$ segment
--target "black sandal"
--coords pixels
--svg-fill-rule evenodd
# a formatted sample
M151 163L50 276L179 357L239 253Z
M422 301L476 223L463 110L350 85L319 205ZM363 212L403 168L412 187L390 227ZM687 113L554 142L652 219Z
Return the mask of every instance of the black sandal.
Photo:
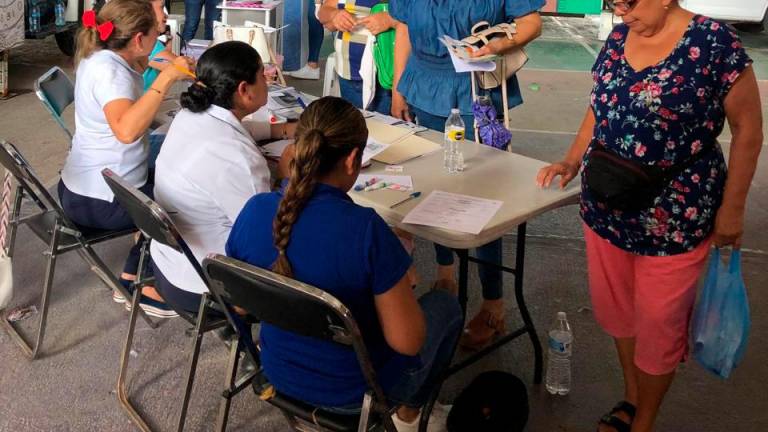
M599 420L598 425L603 425L614 428L618 432L631 432L631 425L636 413L636 407L632 404L626 401L619 401L612 409L609 413L605 415ZM628 423L613 414L619 413L620 412L626 413L630 418L630 422Z

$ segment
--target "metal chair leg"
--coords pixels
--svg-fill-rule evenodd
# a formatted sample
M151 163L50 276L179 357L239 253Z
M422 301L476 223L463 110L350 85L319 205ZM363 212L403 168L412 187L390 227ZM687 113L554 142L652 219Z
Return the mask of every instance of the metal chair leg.
M227 390L231 389L235 383L239 361L240 347L241 343L239 339L233 342L230 351L230 355L228 361L228 365L224 383ZM229 412L231 404L231 399L230 395L226 395L220 403L220 406L216 430L219 432L225 432L227 425Z
M17 186L15 195L14 204L10 214L9 233L7 240L7 244L6 255L10 258L13 254L16 234L18 226L18 220L20 217L20 211L23 195L23 189L19 186ZM0 247L6 247L6 245L0 245Z
M128 395L126 387L127 370L128 368L134 332L138 314L140 309L140 292L138 289L131 298L132 304L127 334L121 358L120 369L117 384L117 396L120 404L127 413L134 424L143 432L151 432L151 429L130 401Z
M127 299L132 298L132 297L108 268L101 259L95 252L90 245L84 243L81 249L77 249L83 259L90 265L92 271L109 287L117 290ZM157 328L158 323L154 321L142 310L139 312L146 323L153 329Z
M58 247L60 232L57 224L53 232L49 250L44 253L48 256L44 284L40 307L40 317L34 346L27 342L15 326L9 321L6 316L2 318L2 325L12 338L20 347L26 356L31 360L36 359L43 342L49 307L51 290L53 282L56 260L56 251Z
M179 417L177 429L179 432L183 431L190 399L193 388L196 370L199 357L200 348L207 322L207 310L206 306L208 299L208 294L203 294L200 303L197 322L195 328L195 332L191 357L184 394L182 401L181 411Z

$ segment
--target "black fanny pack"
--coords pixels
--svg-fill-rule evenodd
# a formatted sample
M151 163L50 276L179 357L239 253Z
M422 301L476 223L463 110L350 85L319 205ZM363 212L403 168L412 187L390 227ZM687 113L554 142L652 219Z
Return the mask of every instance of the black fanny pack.
M638 163L624 158L600 145L594 146L588 157L588 162L584 171L586 185L591 195L599 202L605 204L608 208L623 211L639 211L648 209L652 207L656 198L660 196L671 181L688 168L711 153L715 147L714 142L707 144L704 149L681 164L666 168Z

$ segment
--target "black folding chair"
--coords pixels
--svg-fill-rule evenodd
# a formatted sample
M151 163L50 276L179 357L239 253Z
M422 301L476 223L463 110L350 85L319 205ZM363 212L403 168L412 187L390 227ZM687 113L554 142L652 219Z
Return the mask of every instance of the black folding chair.
M382 428L387 431L396 432L391 416L395 408L390 406L376 378L376 374L358 327L351 313L339 300L319 289L222 255L211 255L203 261L203 267L208 277L210 290L221 304L240 307L260 321L300 335L335 343L354 350L369 388L361 402L361 413L354 415L346 415L330 412L279 393L267 383L263 375L254 381L254 389L261 398L280 409L294 430L304 430L357 431L362 432ZM258 358L258 353L252 345L245 343L246 348L251 356ZM234 327L238 329L237 314L227 313Z
M136 188L127 183L119 176L107 168L101 174L119 202L127 211L138 228L146 238L158 242L174 249L185 256L207 286L207 279L196 259L167 213L155 202ZM203 335L208 332L229 325L222 310L218 309L207 293L202 297L197 315L192 314L169 303L182 318L194 325L192 353L177 427L178 432L183 430L190 397L192 392L197 364ZM143 431L151 430L144 418L130 401L126 387L127 372L136 320L137 312L140 308L141 290L138 286L133 295L130 321L122 355L117 387L118 399L134 423ZM238 343L233 343L233 352L230 356L229 366L227 370L227 388L224 392L217 424L217 430L224 431L226 427L231 398L250 383L253 373L247 375L241 378L240 389L235 388L237 364L231 357L239 358ZM149 281L142 278L139 286L146 285Z
M128 294L118 280L92 248L94 244L135 233L136 229L120 230L99 230L82 228L70 221L59 204L45 188L30 166L13 144L0 139L0 164L9 171L17 183L14 202L10 218L10 228L7 245L0 245L5 248L8 256L12 255L15 244L16 233L19 225L26 225L40 239L49 246L44 253L47 261L42 295L39 312L40 316L36 339L33 345L29 344L4 313L0 323L31 360L38 357L44 338L55 266L57 256L74 250L84 259L91 269L109 288L117 290L128 298ZM36 213L22 217L21 212L22 201L25 196L39 208ZM150 325L154 325L147 317L143 315Z
M45 107L60 127L68 136L71 145L73 135L61 117L62 112L74 101L74 86L72 82L63 70L57 66L54 66L39 78L34 85L35 93Z

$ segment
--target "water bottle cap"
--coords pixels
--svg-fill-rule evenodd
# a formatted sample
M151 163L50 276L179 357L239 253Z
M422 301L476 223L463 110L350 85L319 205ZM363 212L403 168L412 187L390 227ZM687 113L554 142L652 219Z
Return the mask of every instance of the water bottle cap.
M557 319L560 320L566 320L567 318L567 316L565 312L558 312L557 315Z
M460 112L461 111L457 108L452 108L451 111L452 114L459 114Z

